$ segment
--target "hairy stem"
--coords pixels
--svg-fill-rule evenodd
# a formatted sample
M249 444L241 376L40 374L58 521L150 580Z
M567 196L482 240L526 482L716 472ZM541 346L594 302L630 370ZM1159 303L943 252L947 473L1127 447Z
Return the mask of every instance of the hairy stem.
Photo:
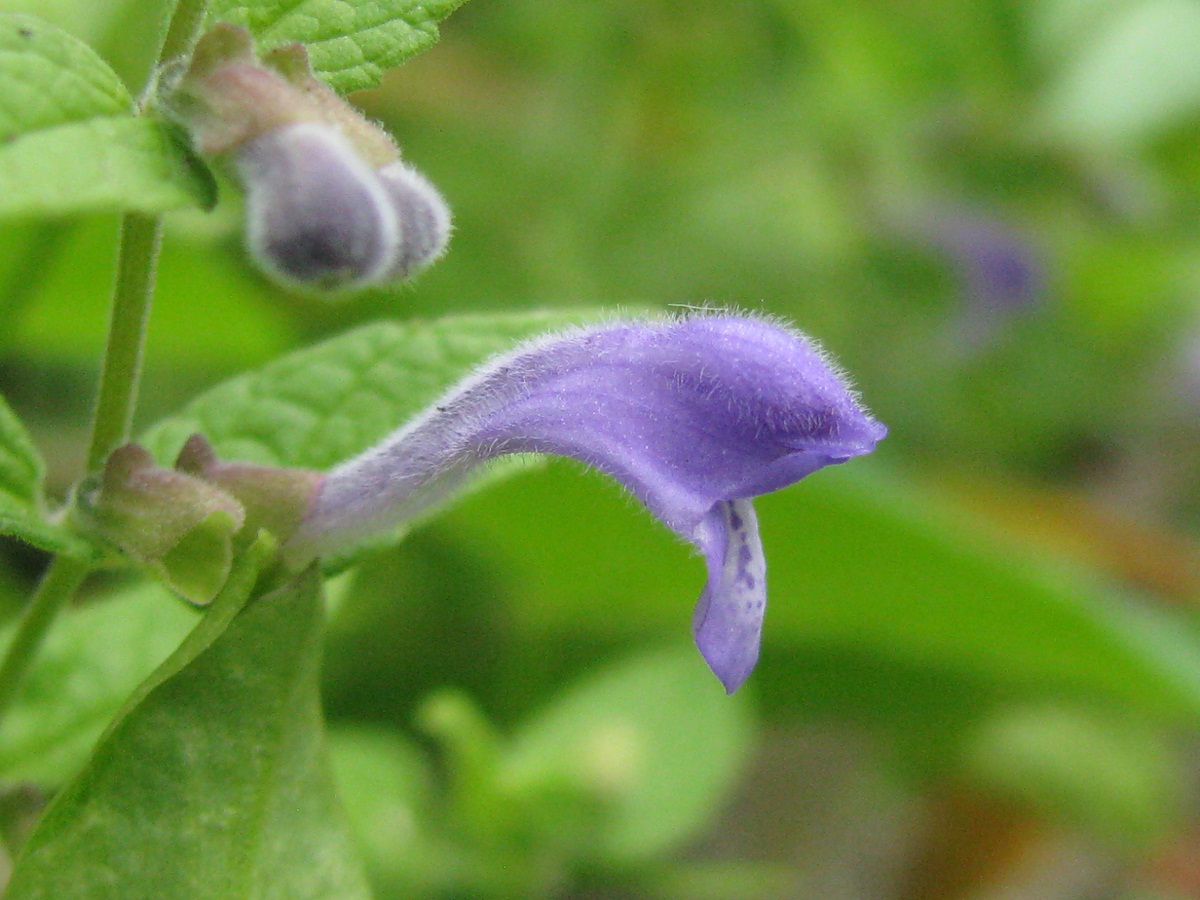
M146 329L153 290L155 270L161 235L161 217L127 212L122 222L118 265L108 340L93 423L92 436L87 459L88 472L98 469L110 452L126 440L131 428L141 371Z
M87 461L88 472L96 470L112 450L127 440L132 424L141 372L146 330L153 293L155 272L161 240L162 217L130 212L123 217L115 287L108 340L101 376ZM208 0L178 0L171 14L157 59L160 64L187 53L196 39L206 12Z
M129 212L123 216L109 334L101 374L87 461L88 472L97 470L112 450L127 440L131 429L141 375L143 352L162 230L161 217ZM0 715L9 707L50 626L89 572L88 562L61 555L53 560L18 624L16 634L0 662ZM177 0L169 19L163 43L157 56L159 64L188 52L197 37L209 0Z
M0 716L6 711L14 699L32 660L51 624L81 584L89 569L87 562L71 557L59 556L51 563L30 603L24 610L16 628L16 632L0 666Z
M197 38L207 10L208 0L178 0L172 13L158 58L159 65L182 56L190 51Z

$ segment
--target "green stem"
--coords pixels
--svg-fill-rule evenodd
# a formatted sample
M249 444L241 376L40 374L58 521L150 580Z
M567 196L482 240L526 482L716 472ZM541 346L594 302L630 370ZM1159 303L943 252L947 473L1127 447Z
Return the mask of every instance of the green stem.
M59 556L51 563L30 603L26 607L16 627L16 632L0 666L0 716L6 711L14 699L30 664L51 624L81 584L89 569L88 563L73 557Z
M162 230L161 217L129 212L123 216L110 328L100 381L87 462L88 472L98 469L111 451L126 440L130 434L141 373L144 346ZM18 623L15 636L0 662L0 716L11 703L51 624L84 580L90 568L88 562L62 555L54 559ZM158 56L159 64L188 52L197 37L209 0L176 0Z
M127 212L122 221L118 266L107 346L93 422L92 436L87 459L88 472L99 468L112 450L126 441L130 433L141 371L146 329L153 291L155 270L161 235L161 217Z
M87 461L88 472L99 468L112 450L127 440L131 430L142 366L143 353L162 231L162 217L130 212L123 216L117 274L108 340L101 377ZM172 12L158 56L158 65L187 53L195 41L207 10L208 0L178 0Z
M198 36L207 10L208 0L178 0L171 17L158 59L159 65L189 53Z

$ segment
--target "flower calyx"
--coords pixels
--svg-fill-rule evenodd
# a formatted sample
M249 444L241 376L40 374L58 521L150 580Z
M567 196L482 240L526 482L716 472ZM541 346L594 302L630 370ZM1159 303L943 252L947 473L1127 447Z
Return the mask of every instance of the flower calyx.
M85 479L76 489L73 516L77 524L120 552L128 560L153 575L190 603L202 606L211 602L226 582L235 556L263 530L283 541L296 528L321 478L320 473L304 470L219 462L208 441L196 434L184 445L174 468L159 466L149 452L137 444L128 444L112 451L102 471Z
M314 470L298 468L275 467L235 461L221 462L210 442L200 434L194 434L184 444L176 460L175 470L199 478L225 492L240 504L245 514L245 530L253 536L260 530L269 531L281 542L290 537L300 525L307 512L313 497L324 479L324 474Z

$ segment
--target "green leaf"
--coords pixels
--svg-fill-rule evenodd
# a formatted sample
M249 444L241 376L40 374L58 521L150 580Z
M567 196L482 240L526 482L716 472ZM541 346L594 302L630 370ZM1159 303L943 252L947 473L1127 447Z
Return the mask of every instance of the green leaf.
M88 544L65 529L48 521L44 513L42 491L44 468L40 455L19 419L0 396L0 533L14 536L46 550L74 555L88 555Z
M47 552L82 558L92 557L96 550L91 544L72 532L52 522L43 520L31 515L25 510L7 507L5 498L0 493L0 534L6 534Z
M133 100L120 80L102 59L83 42L32 16L0 13L0 80L5 86L0 102L0 144L22 134L95 118L133 114Z
M0 82L6 86L0 101L0 216L59 215L81 212L131 209L152 213L188 205L211 205L214 195L211 180L192 160L172 130L162 122L133 116L134 102L116 74L88 45L35 17L0 12Z
M151 900L166 898L365 898L369 896L343 827L327 763L318 692L318 677L323 615L319 578L311 568L295 582L241 606L258 569L243 565L182 647L145 686L138 701L100 743L87 768L61 792L26 845L7 891L9 900L37 898Z
M1195 52L1200 42L1200 8L1188 0L1148 0L1130 5L1108 18L1103 33L1088 42L1073 63L1065 69L1046 99L1043 117L1054 133L1105 145L1143 141L1200 111L1200 55Z
M244 26L254 34L260 47L267 49L295 42L307 44L315 72L336 90L343 93L377 86L385 70L396 67L408 58L432 46L439 37L437 24L466 0L297 0L215 0L210 5L209 20L230 22Z
M26 780L55 787L80 770L98 737L133 691L179 644L196 619L196 613L158 585L147 582L122 590L119 594L67 612L55 625L39 652L33 668L0 726L0 777L11 780ZM0 636L0 648L12 640L12 626Z
M376 322L291 354L205 392L176 415L155 424L139 441L163 463L172 462L185 440L196 431L209 437L221 457L262 464L324 469L368 448L411 418L486 359L524 339L599 316L599 311L576 310L495 315L462 315L434 321Z
M593 674L570 688L518 733L503 768L503 781L513 787L566 777L569 783L590 787L609 804L607 823L593 847L598 857L625 863L649 859L679 846L709 823L735 784L752 743L751 721L741 696L727 697L691 647L631 659Z
M22 135L0 148L0 216L59 215L93 211L120 211L130 209L152 214L188 205L210 205L215 195L211 180L194 164L172 127L148 117L100 117Z

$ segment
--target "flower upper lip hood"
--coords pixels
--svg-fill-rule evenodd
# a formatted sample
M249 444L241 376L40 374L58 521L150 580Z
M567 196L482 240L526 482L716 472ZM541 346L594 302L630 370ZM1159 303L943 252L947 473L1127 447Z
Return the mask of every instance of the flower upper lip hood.
M863 410L835 367L806 337L765 319L727 314L701 314L682 318L616 321L535 340L489 363L377 446L332 470L314 496L307 516L285 549L294 564L337 550L356 538L404 522L455 489L483 462L511 453L545 453L575 458L607 473L627 488L671 529L700 549L709 568L709 580L693 623L700 650L728 690L733 691L754 668L765 601L765 567L750 498L784 487L821 468L871 451L887 430Z

